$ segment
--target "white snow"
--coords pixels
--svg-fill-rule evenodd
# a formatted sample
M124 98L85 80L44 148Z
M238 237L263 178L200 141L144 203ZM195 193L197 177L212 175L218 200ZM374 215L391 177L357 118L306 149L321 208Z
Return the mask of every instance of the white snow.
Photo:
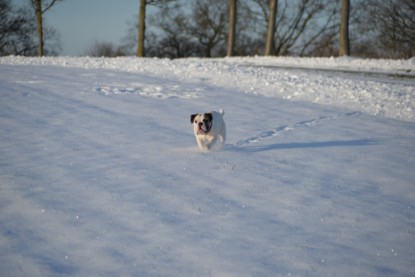
M367 276L415 276L415 60L365 60L349 58L263 58L187 59L171 60L163 59L54 57L49 58L1 57L0 62L0 276ZM226 147L208 152L198 151L190 121L190 114L220 109L226 110L227 138Z
M30 58L24 57L4 57L0 59L0 64L29 65L49 65L64 67L90 69L105 69L118 71L149 74L176 79L180 81L186 80L233 89L250 94L311 102L332 106L345 107L364 112L373 115L378 115L405 120L415 120L415 95L414 91L415 75L415 58L407 60L367 60L352 58L322 58L264 57L213 59L180 59L176 60L160 59L109 58L61 57ZM146 83L143 89L139 83L129 87L121 83L118 87L96 87L104 94L137 93L143 95L147 94L156 97L174 97L176 92L156 94L164 89L174 90L174 86L166 88L164 84L157 84L150 87ZM198 91L191 91L188 95L177 86L178 93L187 95L187 97L197 97ZM313 70L309 71L298 70L302 68Z

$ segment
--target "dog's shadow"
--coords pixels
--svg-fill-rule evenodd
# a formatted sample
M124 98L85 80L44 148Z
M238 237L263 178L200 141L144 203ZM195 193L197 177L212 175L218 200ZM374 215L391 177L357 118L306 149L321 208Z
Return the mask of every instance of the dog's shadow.
M281 149L295 149L316 148L339 147L351 147L366 146L377 145L380 143L374 139L359 139L357 140L337 140L317 142L283 143L253 146L248 144L249 145L238 145L230 144L226 145L226 150L240 152L261 152L274 150Z

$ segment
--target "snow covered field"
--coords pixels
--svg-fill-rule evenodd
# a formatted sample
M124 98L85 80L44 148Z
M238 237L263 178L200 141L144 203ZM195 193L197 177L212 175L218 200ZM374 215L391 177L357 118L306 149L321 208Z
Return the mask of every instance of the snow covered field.
M376 276L415 276L415 60L395 61L387 60L272 58L183 59L177 60L124 58L108 59L56 57L42 58L2 57L0 61L0 276ZM190 121L190 114L224 108L227 127L227 147L209 152L198 152Z

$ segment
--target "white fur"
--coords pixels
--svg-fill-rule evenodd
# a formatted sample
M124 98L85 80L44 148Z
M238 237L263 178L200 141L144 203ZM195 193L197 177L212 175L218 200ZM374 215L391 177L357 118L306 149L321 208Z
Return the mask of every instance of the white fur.
M211 148L216 142L219 139L221 146L224 146L226 137L226 128L225 123L223 118L224 112L221 108L218 112L214 111L210 112L212 114L211 129L207 132L208 127L203 120L207 119L206 113L197 114L193 115L194 117L192 124L194 129L194 133L199 149L204 150L210 150ZM201 127L198 123L202 123Z

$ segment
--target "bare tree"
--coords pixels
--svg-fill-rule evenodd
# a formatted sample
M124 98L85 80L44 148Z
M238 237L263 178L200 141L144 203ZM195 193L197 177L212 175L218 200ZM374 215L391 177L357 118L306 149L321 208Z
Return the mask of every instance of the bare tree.
M229 24L228 41L227 56L233 56L234 52L235 35L236 21L237 1L235 0L230 0L229 7Z
M145 29L146 9L146 0L140 0L139 20L138 31L138 41L136 55L138 57L144 57L144 47Z
M350 4L350 0L342 0L341 20L339 38L339 56L350 55L349 36L349 22Z
M28 34L32 33L33 29L31 24L27 17L22 12L22 10L18 11L11 5L10 0L0 0L0 55L23 54L21 53L28 49L27 45L33 45L33 43L26 43L32 39ZM27 32L27 28L31 28L29 32Z
M230 2L229 0L212 1L204 0L184 0L180 1L175 1L173 5L165 5L154 15L150 17L150 22L153 30L148 32L152 35L153 42L152 46L157 56L164 56L172 58L194 56L202 57L223 56L227 55L227 48L226 42L229 42ZM238 55L249 55L253 53L259 53L256 50L262 46L255 39L250 32L248 27L252 23L249 10L243 0L237 0L238 7L235 6L235 24L239 30L234 35L234 52Z
M30 0L31 3L35 11L37 25L38 35L38 56L43 56L44 52L44 33L43 18L43 14L53 6L53 5L62 0Z
M185 1L170 1L158 6L158 12L149 17L149 21L153 29L149 31L149 41L151 41L149 48L149 55L152 56L173 58L177 58L193 56L201 56L201 47L197 43L197 39L191 36L189 29L190 29L191 9L185 6Z
M36 42L37 32L36 21L31 4L22 7L16 8L12 5L10 0L0 0L0 55L13 55L32 56L37 55L38 45ZM59 34L55 29L49 26L44 26L43 30L44 50L44 54L49 55L57 55L61 47L60 45Z
M366 5L363 7L367 9L367 22L362 22L371 28L375 28L374 39L378 42L375 47L377 48L381 57L390 58L409 58L415 55L415 0L388 0L380 1L368 0Z
M209 0L183 0L171 2L173 5L159 5L160 10L151 20L153 26L159 28L153 34L158 37L158 53L165 54L170 57L181 57L182 55L189 56L203 56L208 57L220 55L226 55L226 48L225 43L227 35L228 19L228 0L218 0L213 3Z
M253 11L252 6L253 6L251 0L237 0L236 17L235 23L237 30L235 33L234 42L234 55L244 56L249 55L263 55L264 51L266 35L265 31L261 27L263 26L257 22L259 22L257 14Z
M337 6L336 1L312 0L279 0L277 5L273 46L272 49L274 55L288 55L292 54L301 55L306 55L319 39L326 36L328 32L332 32L334 26L338 26L338 19L335 25L333 19L338 15L335 7ZM268 28L270 15L269 0L247 0L250 4L252 13L255 18L252 22L256 29L256 33L263 35ZM336 27L336 33L338 33L338 27Z
M274 45L275 25L277 12L278 4L278 0L270 0L269 3L269 10L268 25L266 42L265 51L265 55L272 55L274 50Z
M146 25L146 13L147 7L148 5L161 6L168 4L169 2L173 2L177 0L140 0L139 15L138 31L136 56L139 57L144 57L145 55L145 47Z
M223 44L226 38L226 32L228 21L228 0L217 0L213 6L210 0L199 0L194 2L192 14L192 21L190 21L188 27L186 28L190 35L198 40L198 43L204 48L204 57L211 57L214 55L214 51L221 52L225 52ZM221 48L223 49L216 49Z

